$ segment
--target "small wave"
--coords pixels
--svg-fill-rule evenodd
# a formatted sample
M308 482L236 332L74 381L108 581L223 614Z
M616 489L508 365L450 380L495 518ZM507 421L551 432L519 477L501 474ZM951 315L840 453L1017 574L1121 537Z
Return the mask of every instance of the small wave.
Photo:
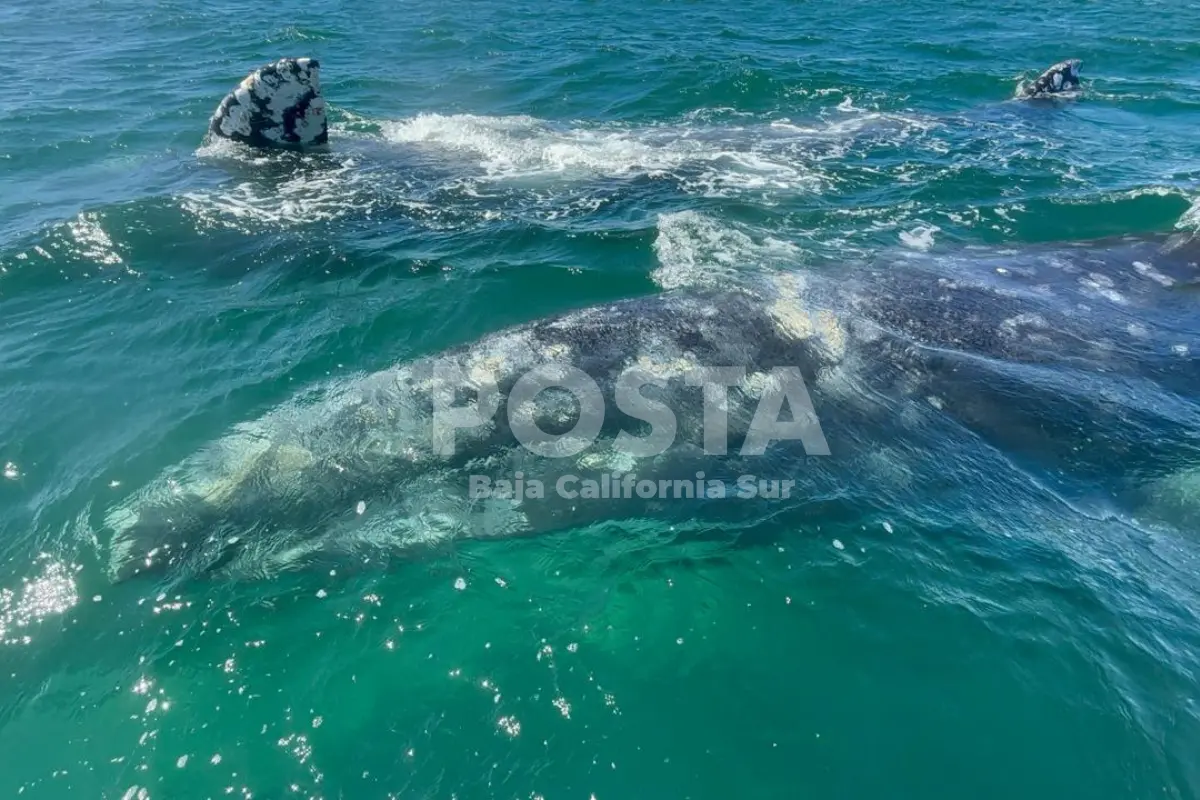
M342 168L315 175L307 174L268 185L247 181L222 190L186 193L179 198L183 209L196 217L201 227L229 227L248 232L258 226L289 226L336 220L353 213L370 214L378 200L363 190L351 163Z
M136 276L141 274L129 264L128 243L114 238L120 227L110 219L111 213L106 211L90 211L81 213L72 219L54 226L34 243L19 247L10 253L0 254L0 280L30 269L44 272L49 267L58 278L72 274L103 275L107 281L125 275Z
M116 265L124 262L116 250L112 240L100 224L95 214L81 214L67 226L77 245L79 256L104 265Z
M380 202L376 187L372 182L372 171L364 168L353 155L329 154L265 153L225 140L211 138L197 150L197 157L210 162L226 162L234 172L244 172L247 178L234 184L183 193L178 199L184 210L196 217L201 227L229 227L245 232L261 227L285 227L337 220L352 214L370 215Z
M306 28L294 25L290 25L274 31L266 36L264 41L269 44L280 42L295 42L324 41L333 38L338 38L336 34L313 28Z
M794 264L802 258L804 252L794 244L761 234L756 237L693 211L663 214L658 221L658 234L653 246L660 265L652 274L653 281L665 290L692 286L725 285L750 272L765 270L775 265Z

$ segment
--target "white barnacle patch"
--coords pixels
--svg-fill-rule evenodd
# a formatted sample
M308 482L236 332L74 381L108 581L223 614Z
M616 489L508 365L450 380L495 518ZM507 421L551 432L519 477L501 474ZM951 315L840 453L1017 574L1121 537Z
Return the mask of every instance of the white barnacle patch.
M266 107L271 113L274 119L282 123L284 112L297 104L310 89L306 84L301 82L298 76L281 74L278 84L272 91L266 93Z
M467 367L467 377L472 387L476 388L497 383L499 378L508 368L508 363L503 355L494 353L480 356L468 362Z
M761 397L769 391L781 391L781 384L778 376L773 373L756 371L747 373L740 382L739 387L745 394L751 397Z
M319 96L311 100L304 116L298 118L295 122L294 133L302 141L315 141L320 134L328 128L325 119L325 100Z
M545 327L556 330L576 330L584 323L602 318L605 313L605 309L601 307L591 307L577 310L550 322Z
M804 303L803 298L806 283L802 275L786 274L773 277L772 282L776 296L767 310L781 335L789 338L811 340L818 342L833 360L842 360L846 351L846 331L832 310L822 308L814 311Z
M1079 279L1079 285L1089 294L1102 298L1119 305L1125 305L1128 301L1121 293L1115 290L1112 279L1099 273L1091 272L1086 276Z
M250 136L252 132L251 119L252 114L251 110L239 102L235 102L228 107L219 122L220 129L223 134L231 137L235 135Z
M637 460L635 456L625 451L613 448L605 451L588 451L581 455L577 462L578 466L583 469L606 471L620 475L630 472L634 469Z
M700 365L692 355L686 353L676 357L663 359L643 353L633 362L632 367L642 373L657 378L667 380L686 377L699 369Z
M551 343L541 348L541 353L543 357L549 360L563 360L569 357L571 353L570 347L562 343Z
M1140 275L1147 278L1164 287L1170 287L1174 285L1175 281L1171 278L1155 269L1152 265L1138 261L1134 261L1133 266Z
M478 389L485 386L493 386L499 383L503 377L512 375L523 367L528 365L530 355L535 352L535 346L528 331L518 331L488 339L472 350L464 357L462 366L465 373L464 377L471 388Z
M1020 335L1023 328L1044 329L1048 326L1046 321L1041 315L1034 313L1022 313L1004 320L999 327L1000 333L1009 338L1014 338Z
M530 425L541 430L553 427L565 426L575 422L578 416L578 402L574 394L565 389L552 386L543 390L533 397L514 404L514 398L510 398L509 413L511 423L514 427L519 425L528 429ZM559 369L552 365L543 372L543 376L551 383L568 380L565 369Z

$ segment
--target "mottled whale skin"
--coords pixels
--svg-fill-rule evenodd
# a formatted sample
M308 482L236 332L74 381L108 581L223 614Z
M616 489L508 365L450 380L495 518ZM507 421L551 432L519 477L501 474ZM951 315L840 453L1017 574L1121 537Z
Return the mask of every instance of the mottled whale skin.
M867 502L889 491L882 478L923 457L937 470L995 469L956 462L956 442L980 442L1018 468L1027 465L1133 506L1153 484L1200 463L1199 424L1186 402L1173 407L1157 397L1195 397L1200 391L1200 321L1193 293L1178 290L1200 279L1195 247L1162 248L1159 241L1120 240L1019 250L970 250L947 256L893 254L874 265L767 274L722 291L683 290L578 310L494 333L480 340L384 371L325 386L234 430L109 511L99 526L108 533L111 575L118 580L145 573L263 577L364 551L411 551L455 539L545 532L578 524L592 514L674 513L672 504L565 503L468 498L468 474L539 477L633 472L642 477L687 477L696 469L783 473L796 479L798 495ZM430 419L442 368L453 367L468 393L492 380L505 398L519 375L543 365L571 365L598 380L608 414L596 443L570 458L540 458L517 446L504 403L484 426L460 430L452 458L434 452ZM799 368L831 454L811 457L797 441L778 442L761 462L739 463L736 452L775 367ZM662 380L643 395L665 402L679 419L675 444L663 455L633 460L612 446L619 430L642 436L636 420L613 411L616 377L632 366ZM704 455L701 392L683 379L696 366L744 366L745 378L728 393L729 456ZM578 411L572 400L548 390L512 413L549 431L570 429ZM376 510L387 508L386 524L374 525ZM884 457L904 462L877 470Z
M223 99L210 119L209 131L212 136L237 142L256 148L273 149L297 149L322 147L328 143L328 127L319 78L319 61L311 58L284 58L255 69Z
M1029 98L1046 97L1072 91L1078 90L1080 83L1080 71L1082 63L1081 59L1067 59L1051 66L1044 71L1034 80L1021 86L1018 91L1019 96Z

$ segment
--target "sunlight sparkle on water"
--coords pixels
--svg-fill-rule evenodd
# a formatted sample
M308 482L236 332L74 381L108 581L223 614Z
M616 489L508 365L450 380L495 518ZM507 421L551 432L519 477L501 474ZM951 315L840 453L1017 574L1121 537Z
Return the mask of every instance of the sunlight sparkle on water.
M33 638L24 630L50 616L61 614L77 604L79 600L74 575L79 570L78 566L51 561L47 563L40 577L24 579L20 590L0 589L0 644L29 644Z

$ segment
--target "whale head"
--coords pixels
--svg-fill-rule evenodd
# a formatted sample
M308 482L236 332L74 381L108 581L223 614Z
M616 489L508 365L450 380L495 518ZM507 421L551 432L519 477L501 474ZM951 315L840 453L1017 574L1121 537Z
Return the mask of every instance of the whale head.
M1072 58L1057 63L1048 68L1034 80L1019 87L1018 94L1025 97L1043 97L1073 90L1078 89L1080 84L1080 74L1082 59Z
M211 135L259 148L299 149L324 146L328 140L328 127L319 80L319 61L311 58L285 58L255 69L223 99L211 118L209 128Z
M1080 77L1080 70L1082 63L1082 59L1074 58L1062 62L1066 69L1064 77L1070 83L1078 84Z

